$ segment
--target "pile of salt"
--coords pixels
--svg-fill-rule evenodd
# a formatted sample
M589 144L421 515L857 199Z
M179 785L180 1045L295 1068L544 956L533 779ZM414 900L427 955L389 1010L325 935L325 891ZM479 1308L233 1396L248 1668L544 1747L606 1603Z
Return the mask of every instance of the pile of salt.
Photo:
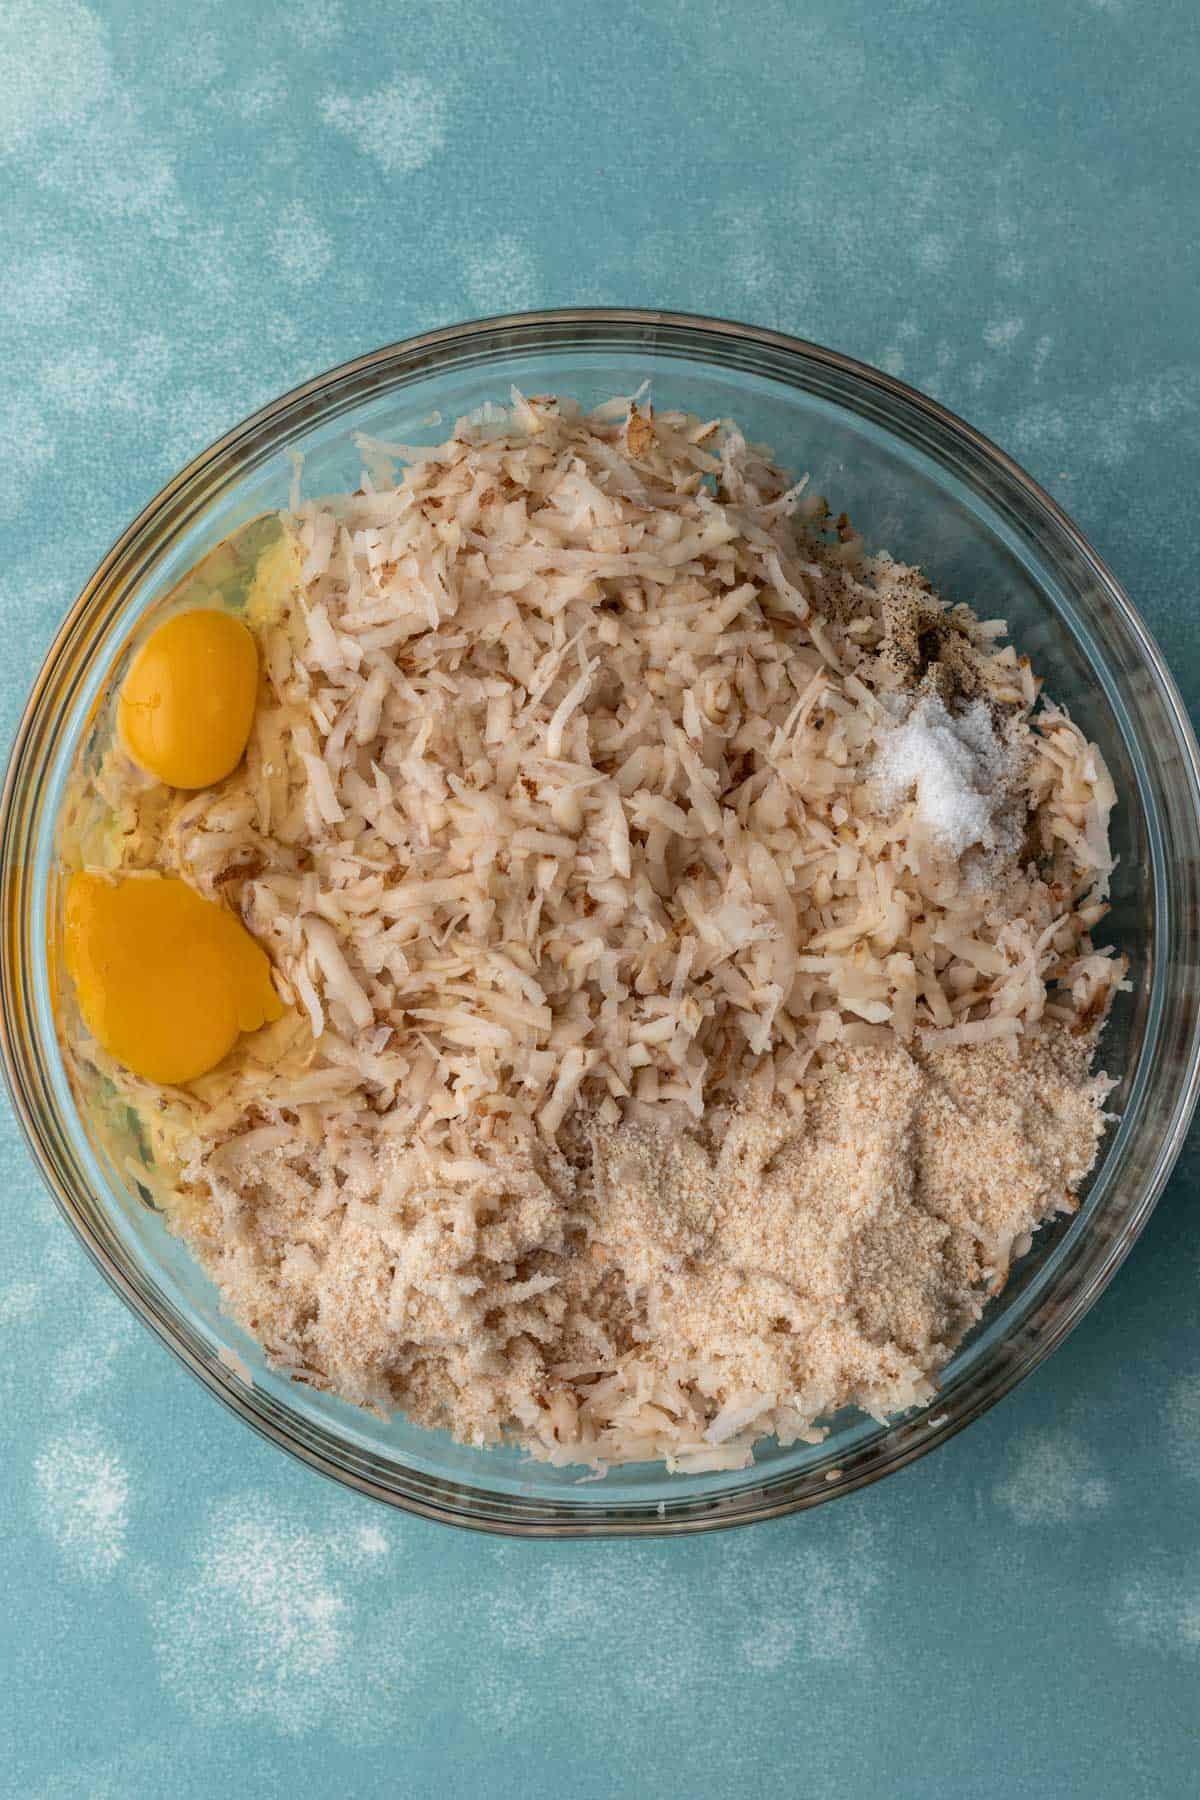
M1017 770L1013 751L997 737L987 705L978 699L958 715L952 715L938 696L922 697L902 721L884 732L871 774L881 809L888 812L915 792L916 815L939 850L956 859L974 845L997 850L1007 834L997 829L999 812L1011 801L1011 779Z

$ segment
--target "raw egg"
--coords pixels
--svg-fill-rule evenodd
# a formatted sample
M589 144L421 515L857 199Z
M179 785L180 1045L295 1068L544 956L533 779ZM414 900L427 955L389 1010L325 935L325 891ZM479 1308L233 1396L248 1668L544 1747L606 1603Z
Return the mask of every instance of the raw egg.
M117 718L118 733L125 748L138 765L170 786L187 789L205 788L229 775L243 756L253 720L258 678L257 650L252 634L238 618L216 609L196 609L173 615L153 632L136 656L120 690Z
M177 878L155 876L112 879L81 872L70 877L65 900L64 955L83 1017L94 1038L122 1065L153 1082L175 1085L188 1082L214 1068L230 1051L240 1033L279 1019L283 1008L271 981L268 957L236 917Z

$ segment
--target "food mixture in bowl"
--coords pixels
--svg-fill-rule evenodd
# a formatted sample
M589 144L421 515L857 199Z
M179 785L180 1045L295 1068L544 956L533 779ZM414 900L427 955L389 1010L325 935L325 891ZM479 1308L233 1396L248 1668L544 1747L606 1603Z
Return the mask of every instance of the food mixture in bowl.
M866 547L735 428L620 398L597 410L515 393L432 449L361 440L366 470L356 493L300 503L232 545L196 604L159 619L95 720L64 818L62 1038L79 1088L104 1092L139 1135L131 1173L213 1276L229 1309L297 1379L483 1445L504 1437L557 1464L662 1459L681 1471L744 1466L758 1437L819 1440L822 1419L849 1404L883 1417L930 1399L942 1367L1042 1223L1073 1207L1098 1150L1111 1083L1093 1070L1098 1036L1125 963L1089 936L1106 911L1112 785L1100 756L994 622L937 598L922 574Z

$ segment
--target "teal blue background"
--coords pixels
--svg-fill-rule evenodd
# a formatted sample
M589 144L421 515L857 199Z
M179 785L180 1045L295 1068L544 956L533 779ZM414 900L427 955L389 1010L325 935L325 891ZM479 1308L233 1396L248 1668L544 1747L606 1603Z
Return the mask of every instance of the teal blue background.
M1191 702L1200 694L1197 125L1200 37L1194 0L610 0L600 5L474 0L155 0L0 0L0 724L6 739L54 626L113 537L181 462L261 402L334 362L419 329L476 314L557 303L626 303L713 311L808 335L903 374L994 436L1062 500L1144 609ZM1192 1221L1199 1156L1193 1146L1118 1282L1049 1365L950 1446L874 1490L789 1522L682 1543L512 1544L454 1534L342 1493L262 1444L191 1381L113 1299L51 1210L7 1115L0 1126L0 1731L0 1791L23 1796L572 1796L1155 1796L1196 1793L1200 1604L1200 1251Z

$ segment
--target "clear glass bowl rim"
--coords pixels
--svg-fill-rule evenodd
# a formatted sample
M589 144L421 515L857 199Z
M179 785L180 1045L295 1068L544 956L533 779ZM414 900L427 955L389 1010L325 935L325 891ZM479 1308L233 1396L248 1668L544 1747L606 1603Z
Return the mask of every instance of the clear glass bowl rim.
M959 1396L935 1428L913 1435L899 1421L850 1455L831 1480L784 1474L756 1489L737 1489L659 1508L647 1503L579 1512L560 1499L523 1504L476 1486L420 1475L407 1487L381 1483L354 1455L307 1442L282 1408L255 1399L206 1351L165 1296L144 1281L81 1201L62 1122L47 1103L25 982L26 959L44 951L44 933L30 931L26 870L44 771L46 738L67 705L89 645L141 566L234 480L249 462L283 450L299 431L334 416L402 372L408 381L435 374L477 346L481 359L520 351L671 347L729 369L747 368L761 355L774 379L789 379L781 363L793 358L796 387L806 366L855 384L880 404L899 403L921 418L933 440L969 453L1087 568L1096 593L1136 643L1143 672L1168 719L1178 766L1171 789L1180 889L1169 914L1165 953L1193 975L1200 966L1200 754L1184 704L1159 650L1126 593L1058 504L994 443L928 396L866 363L797 337L719 318L647 309L562 308L474 320L409 337L339 365L268 403L198 455L151 500L109 551L66 616L44 660L15 733L0 808L0 1053L17 1120L55 1203L100 1271L131 1309L214 1394L264 1437L317 1471L372 1497L441 1522L518 1536L558 1537L691 1532L777 1517L871 1484L946 1441L998 1401L1051 1353L1102 1293L1145 1225L1186 1138L1200 1088L1200 1019L1190 978L1186 998L1192 1014L1175 1032L1186 1041L1160 1127L1154 1160L1124 1224L1088 1277L1015 1357L994 1359L987 1378Z

